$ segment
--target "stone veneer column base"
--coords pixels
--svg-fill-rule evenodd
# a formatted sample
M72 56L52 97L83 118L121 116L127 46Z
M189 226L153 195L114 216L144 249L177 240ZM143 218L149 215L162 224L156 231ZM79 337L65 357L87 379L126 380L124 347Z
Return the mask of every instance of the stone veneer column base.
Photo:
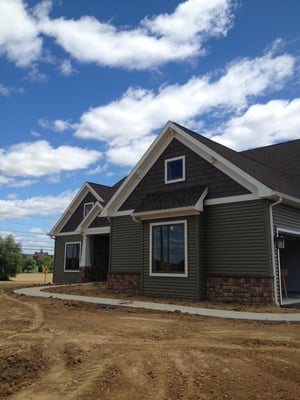
M239 277L217 276L207 276L207 300L218 302L225 302L245 304L262 304L274 305L274 295L273 278L269 277Z
M92 267L88 266L89 267L80 267L80 282L84 283L87 282L91 282L92 280Z
M132 294L139 294L140 292L140 274L128 273L108 273L107 285L108 289L109 289L116 292L124 292Z

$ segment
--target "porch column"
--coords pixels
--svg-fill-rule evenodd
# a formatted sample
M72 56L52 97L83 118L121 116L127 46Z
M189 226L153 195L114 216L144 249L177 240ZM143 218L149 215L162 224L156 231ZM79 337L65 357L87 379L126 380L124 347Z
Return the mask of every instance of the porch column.
M80 261L80 278L81 282L86 282L91 281L91 266L90 245L90 236L83 233L82 249Z

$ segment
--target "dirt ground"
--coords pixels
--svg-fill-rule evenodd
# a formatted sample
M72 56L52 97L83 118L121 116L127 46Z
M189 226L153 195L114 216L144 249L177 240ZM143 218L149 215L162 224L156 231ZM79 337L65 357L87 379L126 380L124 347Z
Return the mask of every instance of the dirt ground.
M0 399L19 400L140 400L155 399L173 400L222 399L298 400L300 391L300 324L284 323L268 323L226 320L178 314L114 308L109 309L89 304L49 299L40 299L14 295L11 288L0 289Z

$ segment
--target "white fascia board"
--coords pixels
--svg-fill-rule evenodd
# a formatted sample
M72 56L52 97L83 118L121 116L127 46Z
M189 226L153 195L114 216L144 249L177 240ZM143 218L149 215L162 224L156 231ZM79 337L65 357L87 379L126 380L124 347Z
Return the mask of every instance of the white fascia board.
M49 235L53 236L57 235L70 218L74 212L83 200L86 195L90 192L91 192L94 197L99 201L103 201L103 200L95 191L89 184L90 183L86 182L77 193L58 221L49 233Z
M103 209L101 216L106 217L114 216L119 208L122 204L128 197L143 178L152 166L157 160L172 140L175 135L175 132L173 132L173 126L172 128L170 120L165 126L161 132L154 141L140 160L132 170L126 179L114 195Z
M89 183L86 183L86 184L90 191L97 200L98 201L104 203L104 199L91 187Z
M273 195L277 197L275 198L282 198L282 203L288 205L298 208L300 208L300 199L295 197L284 194L278 192L274 192Z
M242 170L222 156L214 151L204 144L198 141L189 135L180 128L172 124L176 130L175 138L188 147L204 159L224 173L237 182L246 188L253 193L261 197L270 196L273 192L271 189L253 177Z
M262 198L252 193L250 194L234 196L223 197L212 199L204 200L204 206L208 206L222 204L233 203L240 202L258 200Z
M93 206L89 213L86 216L82 221L76 230L81 231L79 232L84 232L92 222L100 213L103 207L102 208L101 204L97 201Z
M86 182L77 193L58 221L48 234L54 236L58 234L63 227L72 215L74 211L78 206L89 191L89 186Z
M110 232L110 226L106 226L108 227L99 227L86 229L84 233L86 235L98 235L109 234Z
M181 208L175 208L160 210L156 210L144 212L134 213L132 215L134 218L142 220L150 220L168 218L174 217L178 217L194 215L199 215L200 213L201 212L194 207L183 207Z

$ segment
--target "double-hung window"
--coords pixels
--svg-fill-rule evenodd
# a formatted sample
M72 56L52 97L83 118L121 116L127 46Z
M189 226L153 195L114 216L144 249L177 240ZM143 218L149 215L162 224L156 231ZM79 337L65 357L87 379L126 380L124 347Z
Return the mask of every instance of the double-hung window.
M79 242L73 242L71 243L66 243L65 246L65 271L79 271L80 251L81 247L81 243Z
M188 276L187 265L187 221L174 221L176 222L157 223L150 224L150 275L165 276Z

